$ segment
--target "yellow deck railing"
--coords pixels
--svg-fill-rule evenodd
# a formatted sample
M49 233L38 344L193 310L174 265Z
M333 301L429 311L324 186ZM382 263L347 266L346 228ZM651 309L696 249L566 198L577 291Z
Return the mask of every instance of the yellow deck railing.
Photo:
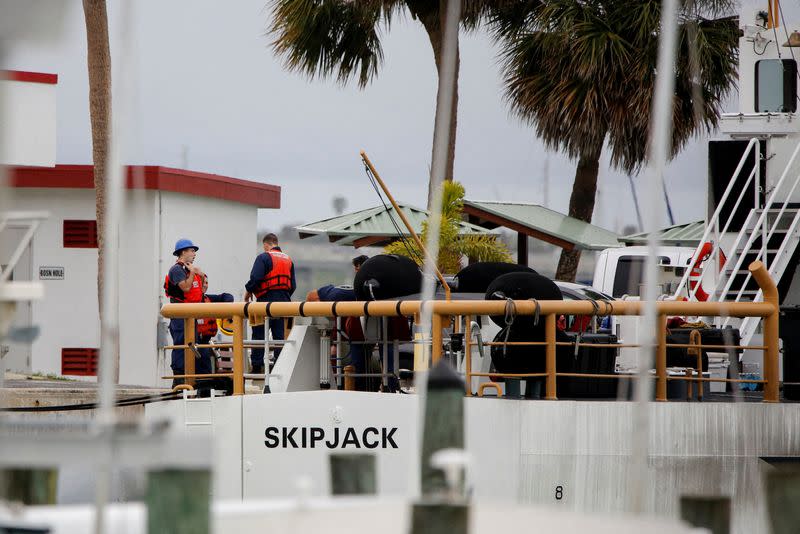
M748 267L763 293L763 302L712 302L658 301L656 307L658 316L655 376L657 401L667 401L667 380L681 380L700 383L707 381L763 383L765 402L779 402L779 374L778 367L779 345L779 302L777 288L761 262L755 262ZM466 317L466 354L471 355L470 315L504 315L507 301L399 301L361 302L280 302L168 304L161 309L165 318L185 319L185 344L173 347L185 349L185 374L175 377L184 377L191 385L195 378L209 376L232 377L234 395L244 394L244 318L252 324L262 324L266 318L285 317L348 317L369 316L380 317L413 316L417 322L424 307L432 311L431 360L436 363L443 355L443 325L449 324L452 317ZM467 395L472 395L472 378L482 376L501 377L545 377L545 399L557 399L556 376L595 378L624 377L628 375L614 375L579 373L556 373L556 345L576 346L574 342L556 342L556 320L558 315L644 315L645 303L638 301L514 301L516 315L538 315L545 320L545 340L538 342L519 342L515 344L545 345L545 372L528 374L479 373L471 371L471 357L466 358ZM703 349L716 348L722 349L743 348L763 350L763 380L703 378L701 371L697 376L667 376L666 349L672 346L685 347L699 356ZM763 317L763 346L702 345L696 336L690 338L690 343L685 345L666 344L666 322L668 316L741 317ZM208 375L195 375L193 345L195 341L195 318L233 318L233 372ZM633 347L639 345L603 344L602 347ZM593 346L587 342L578 346Z

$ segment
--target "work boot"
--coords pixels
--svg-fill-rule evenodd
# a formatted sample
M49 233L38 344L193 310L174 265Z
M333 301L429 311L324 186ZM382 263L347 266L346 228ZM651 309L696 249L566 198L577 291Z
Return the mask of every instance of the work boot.
M265 372L265 368L263 364L253 364L252 367L252 374L259 374L263 375Z

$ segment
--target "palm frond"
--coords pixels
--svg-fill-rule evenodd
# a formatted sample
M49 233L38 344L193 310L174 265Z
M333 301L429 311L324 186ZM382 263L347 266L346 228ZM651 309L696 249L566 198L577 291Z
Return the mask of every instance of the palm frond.
M444 273L457 273L461 267L462 258L467 257L475 258L481 261L501 261L510 262L511 258L505 245L492 235L480 235L476 234L460 235L459 231L462 218L465 190L462 184L452 181L443 183L442 200L442 209L439 238L439 251L437 265L440 271ZM400 241L396 241L385 247L384 252L391 254L396 254L409 257L421 265L423 255L414 243L407 244ZM420 237L424 243L427 238L429 227L428 221L424 221Z
M506 262L513 262L511 255L504 243L500 241L494 235L465 235L458 238L458 251L464 256L477 259L479 261Z
M344 2L340 0L272 0L273 19L269 31L274 37L272 46L277 55L281 56L287 69L301 72L311 78L333 76L342 84L354 78L362 88L376 75L384 59L380 38L381 29L389 26L394 8L390 3L369 0L362 2Z
M512 16L504 21L493 20L496 36L504 47L500 57L505 85L505 95L514 114L529 122L548 147L565 152L575 160L584 154L598 152L606 143L610 150L612 166L636 173L645 161L660 30L661 0L549 0L524 11L517 2ZM715 129L723 100L735 86L738 57L738 25L735 18L720 16L732 10L733 0L684 0L681 14L673 122L673 156L692 136ZM697 81L689 64L689 46L696 46L700 75ZM702 99L699 116L694 101L698 82ZM687 28L694 27L695 43L688 43Z

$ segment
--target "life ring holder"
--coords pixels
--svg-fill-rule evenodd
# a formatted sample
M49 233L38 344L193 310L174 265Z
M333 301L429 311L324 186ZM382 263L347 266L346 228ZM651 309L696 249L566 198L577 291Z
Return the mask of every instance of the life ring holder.
M702 245L695 261L691 268L688 281L689 295L693 290L695 299L703 302L707 301L710 296L702 287L702 276L703 272L702 267L703 263L707 261L714 251L713 243L705 241ZM728 262L724 252L719 248L719 270L721 271L724 265Z

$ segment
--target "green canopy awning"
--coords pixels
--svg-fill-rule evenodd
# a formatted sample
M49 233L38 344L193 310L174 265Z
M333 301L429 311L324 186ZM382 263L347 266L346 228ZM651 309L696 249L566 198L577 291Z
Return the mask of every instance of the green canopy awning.
M301 239L319 235L326 235L330 241L346 246L351 245L357 248L365 246L383 246L399 239L400 235L410 238L410 234L392 206L385 207L382 205L371 208L295 227ZM428 217L428 211L409 205L399 203L400 208L418 235L422 230L422 224ZM465 222L461 222L459 234L466 235L494 235L498 232Z
M615 233L605 229L535 204L518 202L482 201L464 200L464 212L472 222L486 228L506 227L519 233L545 241L569 250L573 249L596 250L622 246Z
M699 243L705 230L705 225L704 221L694 221L694 222L670 226L659 230L659 240L663 245L696 247ZM621 237L620 241L628 245L643 245L647 244L648 236L648 232L643 232Z

